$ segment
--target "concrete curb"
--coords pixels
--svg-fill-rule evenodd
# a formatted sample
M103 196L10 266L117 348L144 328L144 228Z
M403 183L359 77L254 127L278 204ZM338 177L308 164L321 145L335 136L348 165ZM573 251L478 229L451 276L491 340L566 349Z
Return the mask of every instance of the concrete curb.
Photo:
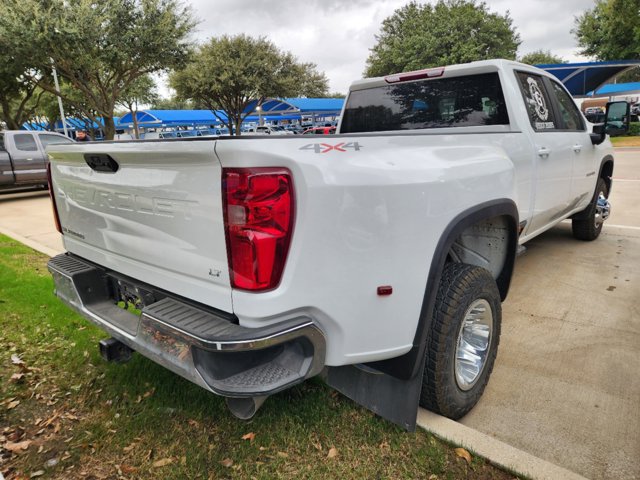
M417 425L442 439L462 446L487 459L492 463L537 480L587 480L585 477L546 461L457 422L420 408L418 412Z
M43 245L36 241L30 239L14 232L10 230L0 227L0 233L22 243L27 246L48 256L51 257L55 256L62 252L49 247Z

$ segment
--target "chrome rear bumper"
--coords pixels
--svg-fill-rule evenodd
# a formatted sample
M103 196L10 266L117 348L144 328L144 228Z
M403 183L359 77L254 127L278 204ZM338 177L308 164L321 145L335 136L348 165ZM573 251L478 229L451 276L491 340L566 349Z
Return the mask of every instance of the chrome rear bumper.
M67 253L52 258L47 265L55 281L56 295L86 318L126 345L174 372L212 392L229 397L249 397L269 395L278 392L319 373L324 366L325 350L325 336L310 318L294 318L261 328L246 328L237 324L233 315L207 308L158 290ZM123 299L135 298L141 307L139 315L125 310L116 304Z

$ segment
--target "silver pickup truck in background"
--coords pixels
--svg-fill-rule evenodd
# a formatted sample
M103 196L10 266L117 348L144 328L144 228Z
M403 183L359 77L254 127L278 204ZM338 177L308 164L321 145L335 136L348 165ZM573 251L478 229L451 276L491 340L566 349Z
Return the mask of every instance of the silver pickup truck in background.
M44 149L49 145L55 144L74 143L72 139L60 134L52 132L34 132L18 130L14 131L0 131L0 192L7 190L15 190L40 186L47 187L47 174L46 170L47 156Z

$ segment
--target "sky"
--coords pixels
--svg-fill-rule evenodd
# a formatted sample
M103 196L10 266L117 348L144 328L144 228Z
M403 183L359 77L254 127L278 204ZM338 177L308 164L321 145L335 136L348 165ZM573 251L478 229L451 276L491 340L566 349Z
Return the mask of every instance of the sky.
M206 0L186 0L192 7L195 18L200 22L195 35L197 41L204 42L208 38L226 34L232 35L242 33L254 36L266 36L282 50L291 52L302 62L313 62L327 75L331 92L346 93L353 80L361 78L370 49L375 43L375 35L379 32L382 21L396 10L409 2L408 0ZM548 50L568 61L583 61L587 59L578 55L576 40L570 32L574 25L574 18L594 5L594 0L485 0L489 10L503 15L508 11L522 42L519 48L518 56L540 49Z

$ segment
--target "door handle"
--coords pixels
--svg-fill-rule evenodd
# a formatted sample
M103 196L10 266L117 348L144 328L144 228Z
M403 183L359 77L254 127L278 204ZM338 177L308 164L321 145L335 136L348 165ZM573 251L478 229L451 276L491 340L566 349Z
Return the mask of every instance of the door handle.
M538 150L538 156L543 157L548 157L551 152L551 149L544 147L543 147Z
M582 145L578 144L577 144L572 147L574 152L576 153L580 153L581 149L582 149Z

